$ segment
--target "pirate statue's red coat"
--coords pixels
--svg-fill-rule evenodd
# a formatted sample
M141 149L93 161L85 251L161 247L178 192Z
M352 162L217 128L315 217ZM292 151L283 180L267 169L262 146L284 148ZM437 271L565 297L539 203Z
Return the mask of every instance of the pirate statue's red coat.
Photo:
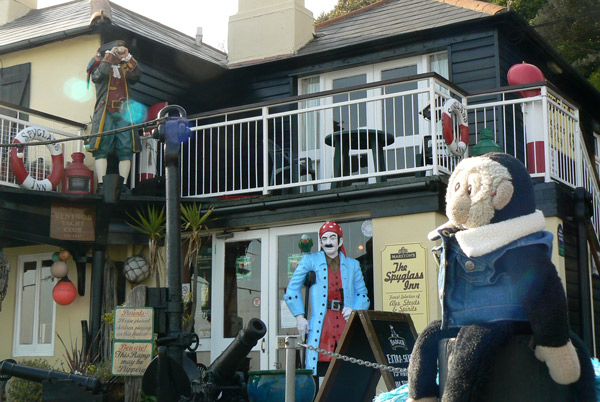
M305 255L300 262L289 282L284 298L292 314L296 316L298 329L301 337L307 336L306 340L309 345L330 351L334 351L353 309L363 310L369 308L369 300L363 276L358 261L346 256L343 244L343 234L340 226L334 222L327 222L320 228L319 235L322 251ZM306 308L302 299L301 292L306 276L310 271L314 271L316 276L316 282L309 290L311 310L310 322L305 318ZM306 350L306 368L313 370L314 375L317 375L317 361L326 362L331 360L328 356L312 350Z
M130 108L130 86L138 81L142 74L142 69L130 53L123 41L116 41L104 45L99 48L95 57L91 59L87 68L88 78L94 82L96 90L96 101L92 123L92 134L130 126L135 121ZM133 153L141 150L140 143L137 133L130 128L113 135L91 138L87 145L88 150L96 157L96 171L99 183L102 183L102 178L106 173L106 159L113 151L119 159L119 173L126 179L128 175Z

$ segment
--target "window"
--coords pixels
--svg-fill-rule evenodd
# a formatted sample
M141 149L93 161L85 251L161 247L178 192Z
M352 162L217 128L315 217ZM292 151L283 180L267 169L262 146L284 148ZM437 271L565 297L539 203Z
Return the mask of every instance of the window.
M333 149L323 144L332 132L365 128L381 130L393 135L393 140L384 144L386 153L385 162L388 169L411 168L422 164L422 148L430 130L429 122L419 112L430 102L425 80L385 86L383 95L379 89L368 89L335 95L331 98L312 101L305 101L303 108L328 104L351 103L337 107L326 108L318 112L311 111L305 114L300 133L301 140L304 145L300 153L302 157L307 150L315 162L318 178L329 177L333 171ZM325 73L319 76L306 77L299 80L299 93L303 95L323 91L341 89L363 84L399 78L430 72L435 72L445 78L449 77L448 55L446 51L405 58ZM359 169L362 173L365 166L368 171L375 171L375 162L369 152L351 150L351 170ZM374 101L367 98L398 93L381 101Z
M52 292L55 282L50 272L52 262L52 253L20 256L18 262L15 320L15 327L13 343L13 356L50 356L54 354L55 313L55 303L52 297Z

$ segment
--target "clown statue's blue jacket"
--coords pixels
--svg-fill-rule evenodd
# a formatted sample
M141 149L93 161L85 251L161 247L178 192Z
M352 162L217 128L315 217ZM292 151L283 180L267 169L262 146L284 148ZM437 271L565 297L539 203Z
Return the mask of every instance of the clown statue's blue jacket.
M309 291L311 312L307 337L307 343L314 347L319 347L323 318L327 312L326 306L328 291L328 268L324 251L304 255L294 272L288 284L284 299L293 315L307 314L301 292L308 271L314 271L316 275L316 284L311 286ZM369 309L369 299L360 266L357 260L346 256L340 252L339 254L344 306L357 310ZM306 368L313 370L314 375L318 374L316 370L318 355L316 351L306 349Z

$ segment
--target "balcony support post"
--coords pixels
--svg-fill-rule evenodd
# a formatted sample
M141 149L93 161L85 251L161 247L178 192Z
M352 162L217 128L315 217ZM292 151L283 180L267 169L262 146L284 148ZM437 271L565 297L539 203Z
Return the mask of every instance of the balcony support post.
M435 85L435 78L430 78L429 81L430 111L431 109L430 129L432 141L431 145L432 147L432 160L433 170L432 174L435 176L439 175L439 167L437 149L438 140L438 136L436 131L438 111L436 108ZM426 155L426 151L427 150L423 149L422 155ZM424 148L428 146L427 144L423 144ZM426 158L423 158L425 163L426 165Z
M268 107L262 107L262 124L263 128L262 132L263 136L263 189L263 194L265 195L269 193L269 187L270 183L269 176L269 163L268 165L269 157L269 152L268 145L269 147L268 134Z
M542 108L543 133L544 139L544 182L550 182L551 180L550 169L551 171L550 154L550 130L549 117L548 106L549 108L547 88L546 86L541 86Z

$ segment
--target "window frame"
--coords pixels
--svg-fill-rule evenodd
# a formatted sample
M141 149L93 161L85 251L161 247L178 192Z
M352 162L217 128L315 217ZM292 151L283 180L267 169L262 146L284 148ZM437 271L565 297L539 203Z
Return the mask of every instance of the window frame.
M447 49L415 56L404 57L391 60L316 74L307 75L298 79L298 94L303 95L310 94L303 90L305 80L319 78L318 92L332 90L334 81L340 79L361 75L365 75L367 83L371 83L381 81L383 72L394 69L416 65L418 75L432 70L432 58L436 56L445 55L447 71L438 73L442 76L449 77L449 53ZM309 157L313 159L320 178L327 177L326 172L332 169L333 151L324 146L324 136L317 133L314 137L318 143L315 149L306 150L300 149L299 157ZM395 142L385 147L388 152L401 152L408 147L417 147L422 143L428 124L421 116L417 116L417 122L418 126L415 130L416 135L406 136L399 136L395 138ZM372 105L368 105L366 115L368 126L379 128L383 123L383 117L380 113L373 113ZM333 118L333 113L331 109L327 109L325 113L321 113L317 126L319 130L324 127L332 126ZM381 95L381 89L366 89L366 97ZM320 100L319 105L332 104L332 97ZM367 156L371 161L369 170L373 169L374 164L368 151ZM424 103L423 95L419 95L418 105ZM425 84L419 81L418 88L422 88ZM361 151L351 151L350 154L359 154Z
M15 295L15 309L13 339L13 351L12 355L15 357L30 356L54 356L56 325L56 304L54 300L51 300L52 306L52 334L50 343L46 344L41 344L37 342L39 331L39 316L41 273L42 261L47 260L52 260L52 253L40 253L36 254L19 255L17 265L17 273ZM36 262L36 279L35 284L36 288L34 305L33 328L34 337L31 345L24 344L20 344L22 303L22 294L24 267L27 262ZM52 278L53 284L57 281Z

